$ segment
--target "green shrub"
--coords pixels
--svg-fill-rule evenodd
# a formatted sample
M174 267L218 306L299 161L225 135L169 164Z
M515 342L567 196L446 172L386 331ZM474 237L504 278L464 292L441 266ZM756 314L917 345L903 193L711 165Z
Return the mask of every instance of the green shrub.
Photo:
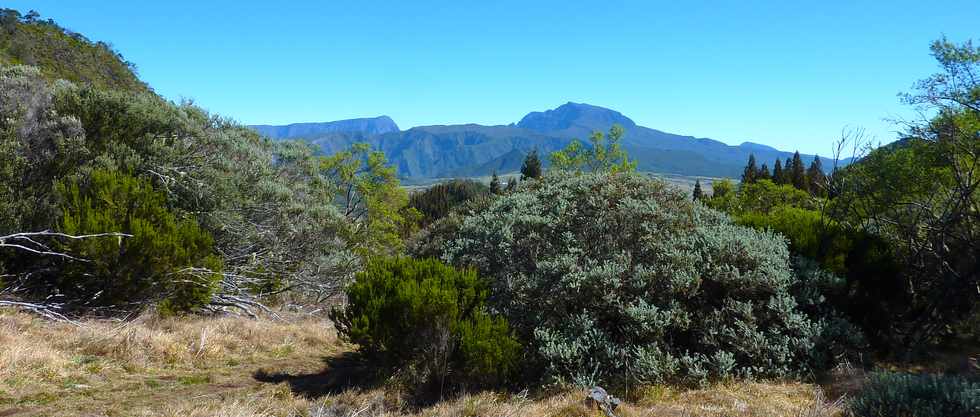
M899 312L908 303L899 269L889 246L883 239L868 232L846 227L821 215L819 211L788 205L775 205L765 212L757 211L742 212L736 215L737 223L761 230L771 230L787 238L791 253L814 261L817 265L808 265L809 269L819 268L836 277L831 282L826 281L820 286L810 288L820 291L810 295L820 297L819 303L833 308L821 312L820 319L829 319L831 315L843 314L850 321L860 326L863 331L879 347L887 347L888 330L899 316ZM811 271L798 271L798 275L806 275Z
M980 306L978 306L966 319L956 325L953 330L955 335L960 338L976 342L980 342Z
M796 270L799 276L835 276L814 286L812 281L797 285L793 291L798 302L818 308L805 308L810 318L824 323L827 330L838 329L835 340L855 342L859 339L848 335L859 328L878 349L885 352L892 343L890 330L902 315L901 311L909 302L890 244L879 236L843 224L830 218L818 210L822 200L789 184L778 185L768 180L759 180L753 183L742 183L736 192L721 193L706 202L708 206L724 211L732 216L738 224L778 233L788 240L790 251L794 256L814 260L816 264L797 262L797 266L806 264L808 270ZM814 271L816 267L828 273ZM798 297L811 297L807 301Z
M850 409L856 417L974 417L980 414L980 384L973 384L961 378L951 376L906 374L887 372L880 372L872 374L866 386L850 403Z
M221 263L213 253L211 237L191 219L180 219L166 207L164 194L154 190L150 183L116 171L94 170L86 183L78 181L60 183L56 188L62 200L61 206L63 213L60 231L74 235L119 232L133 235L125 238L72 240L65 244L65 251L91 262L71 262L53 279L57 292L92 306L124 306L159 300L163 312L177 313L191 310L209 302L220 275Z
M789 289L795 283L785 242L773 234L734 225L722 214L690 201L689 197L659 181L632 174L594 175L561 176L549 175L515 192L484 203L482 208L439 222L430 231L430 240L441 245L424 244L414 249L417 254L435 254L454 265L475 267L492 285L491 307L501 312L532 349L548 379L586 384L601 381L630 381L651 382L680 379L696 382L727 376L787 376L806 371L813 342L818 334L817 325L799 311Z
M485 311L486 286L473 269L457 270L434 259L417 260L409 258L375 258L346 290L348 305L331 311L331 317L344 338L359 345L364 354L388 367L410 369L420 382L444 384L448 376L456 386L482 386L500 383L514 370L521 346L510 334L509 326L504 318L491 316Z
M850 363L860 363L868 359L866 355L869 345L864 331L849 318L841 308L841 300L848 299L847 281L838 275L825 270L816 262L809 258L797 255L792 257L792 267L797 278L796 282L791 286L790 291L802 311L812 320L818 323L818 333L811 351L811 362L819 369L828 369L844 360Z

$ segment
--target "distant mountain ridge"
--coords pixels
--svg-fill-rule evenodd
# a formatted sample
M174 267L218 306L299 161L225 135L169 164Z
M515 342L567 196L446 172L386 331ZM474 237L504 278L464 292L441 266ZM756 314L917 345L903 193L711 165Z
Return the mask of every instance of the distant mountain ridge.
M255 125L249 126L262 134L274 139L305 138L317 137L332 133L361 133L367 135L375 135L396 132L400 130L396 123L388 115L371 118L360 118L326 122L298 123L283 125Z
M358 119L334 122L300 124L281 126L251 126L258 131L274 139L302 139L319 146L323 153L330 154L344 149L357 142L365 142L385 153L402 178L408 180L488 175L495 171L501 173L519 171L524 155L536 148L544 156L565 146L576 138L585 142L593 131L606 132L614 123L624 127L623 147L637 163L640 171L699 176L739 178L750 153L754 154L759 164L766 163L771 168L776 159L784 160L792 156L791 152L780 151L768 146L747 141L735 147L713 139L672 134L637 125L634 121L617 111L589 104L569 102L550 110L529 113L515 124L491 126L474 124L422 126L400 131L394 123L365 123L389 118ZM833 166L831 159L822 158L824 168ZM813 159L812 155L801 155L807 163Z

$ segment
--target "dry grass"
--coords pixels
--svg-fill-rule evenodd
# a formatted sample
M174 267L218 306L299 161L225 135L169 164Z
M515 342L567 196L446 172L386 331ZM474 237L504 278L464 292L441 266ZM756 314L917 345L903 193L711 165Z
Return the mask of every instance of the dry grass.
M535 396L488 392L449 399L422 409L409 408L392 388L354 388L343 392L312 395L298 390L287 381L261 382L252 376L260 368L316 379L333 371L324 371L323 355L338 355L349 347L338 342L329 323L321 320L297 319L285 322L258 321L238 318L159 319L147 316L125 324L90 320L80 327L43 321L28 315L0 310L0 416L26 416L267 417L474 417L478 416L581 417L602 416L583 405L584 392L572 390ZM825 402L817 386L798 383L727 383L696 390L685 390L667 386L651 386L631 393L632 400L616 411L619 417L660 416L761 416L828 417L842 414L839 406Z
M718 384L704 389L680 391L665 386L649 387L641 403L651 405L652 415L701 416L830 416L839 415L842 411L842 405L828 402L820 388L813 385L793 382L730 382Z
M14 348L0 352L0 378L8 377L19 368L9 366L25 360L14 352L21 348L33 352L32 357L49 366L61 367L66 363L85 356L96 357L127 369L141 369L152 367L200 366L228 360L248 360L258 357L287 355L299 349L314 349L322 352L322 347L336 344L333 328L325 321L312 319L281 322L270 322L231 317L182 319L161 319L147 315L128 322L88 321L81 328L68 324L46 322L25 314L0 310L0 344Z
M33 406L46 404L74 391L119 388L121 383L152 378L173 379L185 385L208 379L211 371L293 357L319 357L339 347L332 327L326 321L309 319L275 323L233 317L182 319L160 319L148 315L129 322L87 321L82 327L44 321L26 314L0 309L0 388L0 410L9 405Z
M290 417L492 417L602 417L601 413L583 405L584 392L570 391L542 398L528 399L518 396L490 393L475 394L441 402L434 406L420 410L408 411L394 402L382 391L348 392L315 400L302 399L283 391L272 388L243 398L215 399L204 402L179 404L158 413L144 410L144 416L188 416L211 417L249 416ZM816 394L813 387L796 384L751 384L750 388L743 390L715 387L692 391L656 405L629 404L621 406L616 413L618 417L690 416L829 417L842 415L840 404L829 404ZM767 385L775 392L759 397L751 396Z

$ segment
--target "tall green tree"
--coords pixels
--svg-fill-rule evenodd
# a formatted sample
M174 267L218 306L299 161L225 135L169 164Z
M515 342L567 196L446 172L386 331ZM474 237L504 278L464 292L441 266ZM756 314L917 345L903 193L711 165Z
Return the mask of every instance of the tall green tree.
M409 199L407 193L401 186L394 167L389 165L383 152L371 150L370 146L364 143L353 144L350 149L321 159L319 173L328 190L334 197L343 214L356 225L350 231L350 240L363 255L386 254L398 254L404 246L404 240L412 225L420 216L416 210L404 211Z
M529 179L537 179L541 177L542 173L542 168L541 161L539 158L537 149L533 149L526 157L521 168L521 180L525 181Z
M693 200L696 201L703 199L704 195L702 189L701 184L699 179L697 179L693 190Z
M827 196L827 177L823 170L821 161L819 156L815 156L806 172L806 177L808 184L808 188L811 193L817 196Z
M793 162L792 158L788 157L785 161L783 165L784 183L792 185L793 169Z
M809 185L806 176L805 166L798 151L794 153L790 172L792 185L800 190L809 191Z
M742 183L746 184L755 182L757 178L758 174L758 168L756 164L756 160L753 153L749 155L748 162L743 171L742 179Z
M597 131L590 136L590 147L584 146L580 141L576 139L563 149L552 153L551 158L552 169L579 172L628 172L636 169L636 161L630 161L627 154L621 147L620 143L625 133L625 129L617 124L612 126L607 136Z
M758 169L757 178L759 180L770 180L772 179L771 174L768 167L766 163L763 163L759 170Z
M783 168L781 162L779 158L777 158L773 169L772 178L773 182L777 184L785 184L785 176Z

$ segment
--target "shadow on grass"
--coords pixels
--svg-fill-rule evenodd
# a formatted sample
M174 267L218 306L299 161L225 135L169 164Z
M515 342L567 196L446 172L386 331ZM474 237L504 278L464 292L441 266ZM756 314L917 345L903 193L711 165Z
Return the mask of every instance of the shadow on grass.
M353 389L362 390L380 387L384 381L384 372L378 367L373 365L358 352L347 352L341 355L324 358L325 369L319 372L306 374L272 373L261 368L253 374L255 380L267 383L279 383L286 382L294 393L310 399L315 399L329 395L335 395Z

